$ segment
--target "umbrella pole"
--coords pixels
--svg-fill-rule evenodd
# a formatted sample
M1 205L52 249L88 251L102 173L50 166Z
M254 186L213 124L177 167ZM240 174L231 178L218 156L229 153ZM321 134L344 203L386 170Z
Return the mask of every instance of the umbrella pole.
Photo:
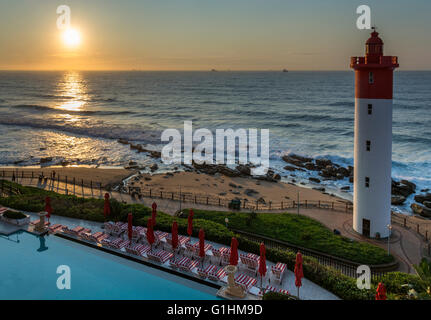
M299 287L297 287L297 291L298 293L297 296L299 300Z

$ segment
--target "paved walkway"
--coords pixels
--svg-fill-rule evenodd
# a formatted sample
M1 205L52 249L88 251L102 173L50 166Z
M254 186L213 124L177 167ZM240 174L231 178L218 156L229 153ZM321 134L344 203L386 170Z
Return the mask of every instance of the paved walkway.
M427 244L416 232L411 229L395 224L393 226L393 236L390 242L390 251L396 258L399 262L399 266L398 270L407 273L416 273L412 264L418 264L423 257L427 255ZM352 228L352 214L336 211L321 209L310 209L300 208L300 214L308 216L319 221L332 230L337 229L345 236L356 240L369 242L387 250L387 240L380 241L369 239L355 232ZM39 183L37 178L32 179L28 178L17 178L16 182L24 185L33 186L63 194L73 194L77 196L84 197L103 198L106 191L93 188L84 187L68 184L67 186L64 182L52 181L48 179L47 183ZM115 192L110 192L111 197L126 203L140 203L150 207L155 200L160 211L173 215L180 209L180 202L167 199L153 199L149 198L135 199L128 194ZM196 209L202 209L220 211L228 211L228 208L190 203L183 203L182 208L187 208L192 207ZM290 209L296 211L297 209ZM285 212L285 210L279 212ZM270 211L275 213L276 211Z

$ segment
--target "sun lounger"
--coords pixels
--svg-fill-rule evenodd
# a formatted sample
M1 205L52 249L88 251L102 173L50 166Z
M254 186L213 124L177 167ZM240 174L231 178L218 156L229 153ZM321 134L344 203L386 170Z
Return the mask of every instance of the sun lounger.
M104 239L108 238L109 236L108 234L101 232L95 232L94 234L88 233L81 233L81 237L88 241L96 242L98 243L102 241Z
M211 248L213 259L211 259L219 264L221 263L221 254L219 250L219 249L212 248L212 250Z
M125 240L121 238L117 238L117 239L111 241L107 243L110 247L116 249L120 250L125 247L126 247L127 244L129 244L129 240Z
M91 233L91 229L85 228L81 226L78 226L72 229L66 226L63 227L63 232L69 234L77 236L82 234L83 233Z
M114 229L115 223L111 221L107 222L105 222L104 225L104 229L105 233L111 234L112 232L113 227Z
M132 232L132 241L138 242L141 237L143 236L142 232L145 228L141 226L136 226L138 227L133 227Z
M283 289L278 289L272 286L269 285L259 291L258 296L262 296L261 297L266 293L269 292L275 292L284 294L288 295L290 293L287 290Z
M209 273L211 272L215 272L217 269L218 268L214 265L209 264L205 269L199 268L197 268L197 272L200 278L201 277L203 279L207 278Z
M130 244L125 247L125 248L128 253L138 256L142 256L150 250L150 246L141 244L134 244L130 245Z
M226 275L224 268L219 268L221 269L213 269L213 271L208 272L208 279L214 281L219 281L223 279Z
M278 281L281 285L284 274L284 273L286 269L286 264L278 262L276 265L271 267L271 270L274 277L276 281Z
M167 261L171 259L173 256L173 254L164 250L156 250L158 251L151 252L147 252L147 254L148 258L159 263L163 264Z
M167 232L159 231L155 231L154 233L155 237L156 237L160 240L158 241L162 241L162 239L166 238L169 234Z
M235 278L235 282L239 285L247 292L251 289L250 288L254 286L257 282L257 280L256 279L244 274L240 273L241 274L237 274Z
M242 254L241 252L240 257L240 259L243 265L246 269L247 270L252 272L256 274L258 269L259 261L255 257L251 257L247 254Z
M173 258L169 260L169 265L172 266L170 267L175 269L178 268L178 264L179 260Z
M118 223L115 223L111 230L111 235L118 237L126 230L128 226L127 223L120 222L116 222Z
M195 249L194 243L193 245L190 241L186 243L185 244L185 250L184 254L186 254L190 256L190 257L194 255Z
M186 272L191 272L199 263L199 261L195 260L190 260L189 258L185 257L178 262L178 268L183 271Z
M63 229L63 226L60 224L55 224L53 225L48 228L51 233L54 233L59 231Z
M7 211L8 209L4 207L1 207L0 210L0 214L1 214Z

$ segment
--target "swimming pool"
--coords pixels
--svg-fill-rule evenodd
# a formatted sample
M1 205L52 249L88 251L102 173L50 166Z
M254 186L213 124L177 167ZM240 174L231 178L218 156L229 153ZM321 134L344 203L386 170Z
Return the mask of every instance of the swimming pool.
M8 237L0 237L0 299L120 299L167 300L205 300L218 299L215 294L217 290L168 273L91 248L52 235L41 238L27 232L18 232ZM57 273L57 269L61 264L70 267L71 281L71 290L61 290L57 288L57 279L62 275Z

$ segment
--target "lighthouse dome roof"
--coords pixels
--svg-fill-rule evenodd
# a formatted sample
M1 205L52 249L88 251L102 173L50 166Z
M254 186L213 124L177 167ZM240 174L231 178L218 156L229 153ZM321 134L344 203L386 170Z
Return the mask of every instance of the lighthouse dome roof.
M374 31L371 33L371 37L367 40L366 44L379 44L383 45L383 43L382 39L378 36L379 34L378 32Z

